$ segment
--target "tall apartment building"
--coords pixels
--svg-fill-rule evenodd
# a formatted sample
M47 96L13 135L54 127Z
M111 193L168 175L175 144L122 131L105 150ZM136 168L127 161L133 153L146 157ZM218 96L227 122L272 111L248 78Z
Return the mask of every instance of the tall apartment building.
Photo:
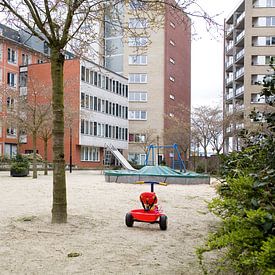
M236 133L241 129L253 126L249 116L250 113L255 107L258 112L263 112L267 107L265 103L265 99L260 96L262 86L258 84L262 82L264 76L268 74L270 57L275 55L275 0L243 0L225 21L224 76L224 115L235 114L234 118L227 126L225 130L226 140L224 149L225 153L240 149L241 145L241 140L237 137Z
M129 146L128 159L134 161L138 164L143 164L145 159L145 152L141 145L142 143L151 141L155 144L164 145L170 142L165 140L164 133L171 123L170 117L176 117L183 114L175 112L176 106L185 106L185 108L190 109L191 79L190 73L191 69L191 39L190 20L184 13L166 6L163 14L164 20L164 24L156 30L150 29L150 23L145 14L137 17L133 11L142 8L143 3L136 1L129 1L129 4L124 7L115 8L121 12L121 19L123 18L130 29L137 33L141 33L140 36L129 36L126 42L123 37L123 32L118 30L114 31L111 25L105 24L105 67L122 74L128 78L129 88ZM163 159L169 160L169 154L164 155L164 150L159 149L159 157ZM190 116L186 114L185 122L190 122ZM149 35L145 35L143 31L145 29Z
M4 155L10 157L16 154L18 141L18 134L16 127L8 121L9 112L14 108L16 98L19 93L19 67L22 65L44 62L47 58L48 50L42 42L37 40L26 33L22 31L16 31L4 25L0 24L0 156Z
M128 149L128 86L127 79L102 67L87 59L76 59L66 60L64 66L64 96L65 130L64 145L65 159L66 163L70 164L70 154L72 157L72 165L79 167L99 167L103 165L103 155L106 144L111 144L122 152ZM21 83L21 88L25 88L25 95L31 96L35 93L34 84L29 80L40 81L35 87L38 91L37 102L42 104L51 98L51 89L45 91L45 87L52 87L50 63L35 64L20 68L20 72L26 76L28 80ZM30 153L33 149L32 138L29 134L24 144L20 146L23 153ZM37 151L44 159L44 143L41 139L37 139ZM50 140L48 147L48 159L51 163L53 156L52 147L52 140ZM44 96L46 92L50 95L48 97Z

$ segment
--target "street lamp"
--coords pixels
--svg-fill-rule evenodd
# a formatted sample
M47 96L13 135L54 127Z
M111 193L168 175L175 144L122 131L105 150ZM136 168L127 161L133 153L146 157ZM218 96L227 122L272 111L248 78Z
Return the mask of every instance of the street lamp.
M159 137L157 134L157 167L159 164Z
M69 170L71 174L72 172L72 129L70 126L70 159Z

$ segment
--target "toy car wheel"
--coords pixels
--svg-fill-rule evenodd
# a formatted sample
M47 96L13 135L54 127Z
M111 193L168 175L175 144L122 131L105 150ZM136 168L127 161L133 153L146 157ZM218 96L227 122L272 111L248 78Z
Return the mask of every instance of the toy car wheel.
M127 226L128 227L132 227L134 222L134 221L133 217L131 213L127 213L125 218L125 222Z
M161 230L166 230L167 228L167 216L163 215L161 217L160 215L159 224Z

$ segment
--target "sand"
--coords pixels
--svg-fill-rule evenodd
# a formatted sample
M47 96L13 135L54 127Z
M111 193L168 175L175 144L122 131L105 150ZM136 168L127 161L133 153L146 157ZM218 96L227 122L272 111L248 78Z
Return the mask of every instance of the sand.
M26 178L11 178L8 172L0 172L0 274L150 274L203 274L199 266L195 253L196 247L203 243L208 231L217 224L217 219L207 211L206 202L215 196L215 188L211 185L192 185L188 186L180 185L156 186L155 190L159 199L159 203L168 217L168 231L161 231L158 224L135 223L132 228L125 227L125 214L132 209L140 208L139 197L140 192L149 191L149 185L142 185L119 183L107 183L100 171L74 171L67 174L68 223L59 225L51 223L52 185L52 175L45 176L40 173L38 179ZM67 257L71 252L78 253L79 257Z

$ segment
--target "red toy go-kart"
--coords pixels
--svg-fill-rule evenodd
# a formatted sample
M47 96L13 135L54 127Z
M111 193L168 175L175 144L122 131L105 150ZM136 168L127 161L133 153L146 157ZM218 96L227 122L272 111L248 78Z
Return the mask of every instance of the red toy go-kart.
M161 230L166 230L167 228L167 217L159 208L157 204L157 197L154 191L154 184L164 185L166 186L167 184L162 182L150 181L141 181L136 183L142 184L146 183L151 184L151 192L147 192L141 193L140 198L141 204L142 202L143 209L136 209L132 210L126 214L125 221L125 222L128 227L132 227L134 222L144 222L153 224L154 223L158 223L160 227Z

